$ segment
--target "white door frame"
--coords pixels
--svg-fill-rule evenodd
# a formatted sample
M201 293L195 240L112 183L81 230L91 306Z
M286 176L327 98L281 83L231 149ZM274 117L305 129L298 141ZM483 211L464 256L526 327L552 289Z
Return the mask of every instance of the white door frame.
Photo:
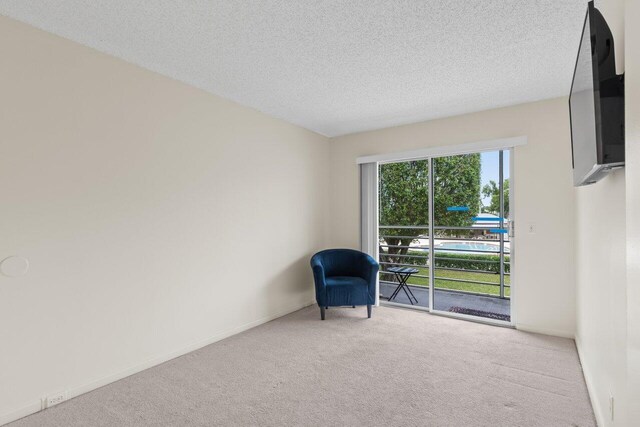
M432 158L494 151L509 151L509 204L510 228L509 232L510 244L510 321L508 322L455 313L440 311L433 308L434 285L433 280L435 273L431 265L433 257L433 188L430 182L429 233L430 245L429 272L430 277L429 296L429 307L410 306L392 302L383 302L384 305L397 306L425 311L434 314L466 320L500 326L514 327L516 323L516 311L515 260L516 245L514 232L516 213L515 186L515 147L527 144L527 136L473 142L456 145L433 147L410 151L358 157L356 162L360 165L373 164L375 171L375 185L368 184L366 189L361 185L361 196L367 203L361 203L361 218L370 218L362 223L361 236L368 235L370 239L375 238L375 249L371 245L371 240L369 240L367 249L361 244L363 250L368 253L375 253L378 260L378 232L379 228L378 217L378 165L386 163L393 163L417 160L430 160L429 174L431 182L433 177ZM379 281L376 286L376 305L380 305L379 294ZM375 208L375 222L369 212L364 212Z

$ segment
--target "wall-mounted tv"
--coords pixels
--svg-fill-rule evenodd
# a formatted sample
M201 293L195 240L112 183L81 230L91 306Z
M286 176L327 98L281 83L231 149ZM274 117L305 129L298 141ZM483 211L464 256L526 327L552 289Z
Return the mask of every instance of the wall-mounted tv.
M570 92L569 104L570 112L574 186L593 184L603 178L609 171L624 166L624 75L617 75L615 67L614 39L604 18L591 1L588 5Z

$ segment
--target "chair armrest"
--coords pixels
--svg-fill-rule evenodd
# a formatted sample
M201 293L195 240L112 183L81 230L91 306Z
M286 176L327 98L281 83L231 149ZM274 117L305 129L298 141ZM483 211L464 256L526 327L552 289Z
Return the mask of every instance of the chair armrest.
M371 284L375 284L376 273L377 274L379 270L379 264L372 257L367 254L364 254L363 261L363 271L364 275L363 277L367 282Z
M311 259L311 263L314 279L316 297L316 301L322 308L326 303L326 288L325 273L324 268L319 260L315 259Z
M314 277L314 280L316 288L322 288L326 287L324 268L319 261L312 260L311 265Z

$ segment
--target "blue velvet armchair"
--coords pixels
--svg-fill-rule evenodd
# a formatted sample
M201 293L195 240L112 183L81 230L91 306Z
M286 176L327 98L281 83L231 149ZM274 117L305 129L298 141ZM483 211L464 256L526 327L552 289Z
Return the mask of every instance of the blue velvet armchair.
M332 249L319 252L310 259L314 277L316 293L316 299L321 311L321 319L325 320L325 309L332 306L347 306L366 305L369 319L371 315L371 309L375 301L375 294L376 276L380 266L371 256L359 251L348 249Z

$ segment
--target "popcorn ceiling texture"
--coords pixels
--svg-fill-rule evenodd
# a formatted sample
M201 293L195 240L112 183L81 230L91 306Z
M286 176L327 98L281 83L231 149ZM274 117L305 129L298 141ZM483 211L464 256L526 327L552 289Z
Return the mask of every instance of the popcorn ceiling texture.
M544 99L568 95L587 0L493 0L403 1L359 0L297 1L115 0L101 2L81 0L0 0L0 13L32 25L301 126L328 136L335 136Z

